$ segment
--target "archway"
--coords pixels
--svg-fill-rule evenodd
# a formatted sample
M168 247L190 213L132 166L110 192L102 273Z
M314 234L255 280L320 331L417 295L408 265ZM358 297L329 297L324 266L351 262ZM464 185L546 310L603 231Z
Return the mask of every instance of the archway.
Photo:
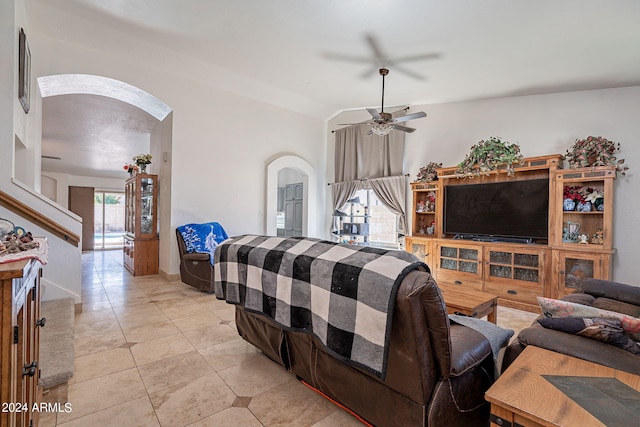
M281 155L267 164L266 193L265 228L267 235L275 236L277 232L276 215L277 217L277 207L278 175L280 171L288 168L296 170L301 174L305 190L303 201L303 236L314 236L312 228L317 222L317 203L318 199L317 190L317 179L315 171L311 165L305 160L300 157L293 155Z
M50 97L55 97L69 95L86 95L111 101L115 100L129 105L147 113L151 117L152 125L148 132L150 152L154 159L160 160L155 166L153 173L157 173L161 182L158 209L158 216L163 219L160 222L160 271L168 271L172 233L171 226L171 167L172 137L172 109L162 101L150 94L136 87L120 81L101 76L81 74L62 74L41 77L37 79L39 91L43 99Z

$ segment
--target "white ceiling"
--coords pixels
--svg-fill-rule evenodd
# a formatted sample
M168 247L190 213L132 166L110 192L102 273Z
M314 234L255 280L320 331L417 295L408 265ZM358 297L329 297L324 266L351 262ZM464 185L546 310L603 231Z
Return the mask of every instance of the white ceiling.
M269 89L273 99L263 100L326 120L342 110L369 107L380 108L381 77L376 72L381 65L392 70L386 80L385 105L415 105L509 96L640 85L640 0L539 0L534 2L521 0L262 0L153 0L25 0L31 25L46 36L65 40L80 36L73 33L74 23L80 20L94 23L210 63L232 75ZM118 108L127 104L89 97L70 101L55 97L44 101L43 154L56 155L63 145L81 142L84 151L94 142L97 150L106 138L116 139L120 129L124 137L136 141L149 125L149 118L128 109L126 118L115 118ZM381 62L375 61L370 39L380 50ZM431 58L394 62L399 58L424 56ZM89 110L105 108L109 114L92 114ZM422 79L403 73L402 68ZM43 164L43 170L50 170L50 164ZM97 31L89 37L100 37Z

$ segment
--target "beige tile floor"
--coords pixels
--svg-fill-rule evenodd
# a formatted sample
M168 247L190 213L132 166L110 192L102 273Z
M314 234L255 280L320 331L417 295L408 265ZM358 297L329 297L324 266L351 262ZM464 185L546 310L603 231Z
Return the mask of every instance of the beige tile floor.
M170 282L158 276L131 276L122 266L122 254L119 250L83 253L82 292L83 311L75 317L75 374L65 389L72 411L64 413L42 413L40 427L59 426L69 427L84 426L217 426L308 426L323 427L362 426L357 419L299 383L294 377L240 338L235 329L233 307L178 281ZM537 315L501 307L498 312L498 325L517 330L529 325Z

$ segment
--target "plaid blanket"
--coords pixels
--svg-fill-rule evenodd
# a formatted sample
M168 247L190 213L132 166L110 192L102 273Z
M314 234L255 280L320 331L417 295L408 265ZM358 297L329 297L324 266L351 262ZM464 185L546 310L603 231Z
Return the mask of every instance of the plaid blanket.
M343 244L310 238L288 238L247 235L230 239L220 244L215 253L215 297L241 306L247 311L264 314L289 330L303 330L317 336L331 354L341 360L364 369L381 378L385 376L391 321L397 288L408 272L417 269L429 271L428 267L409 252Z

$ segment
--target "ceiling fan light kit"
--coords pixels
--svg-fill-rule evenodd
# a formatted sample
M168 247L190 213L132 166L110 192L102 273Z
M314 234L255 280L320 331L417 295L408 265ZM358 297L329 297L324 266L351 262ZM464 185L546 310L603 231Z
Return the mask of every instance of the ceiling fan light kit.
M379 136L384 136L389 134L393 129L393 125L388 123L374 123L371 129L371 132Z
M400 123L419 118L426 117L426 113L422 112L419 112L398 117L393 117L393 114L384 112L384 99L385 77L389 73L389 69L383 68L379 69L379 73L382 77L382 95L381 110L379 114L377 110L368 107L367 110L371 115L372 119L363 123L368 123L372 125L369 134L374 134L380 136L387 136L393 129L409 133L414 132L415 129L398 124ZM351 126L356 124L347 124ZM408 107L403 110L406 111Z

